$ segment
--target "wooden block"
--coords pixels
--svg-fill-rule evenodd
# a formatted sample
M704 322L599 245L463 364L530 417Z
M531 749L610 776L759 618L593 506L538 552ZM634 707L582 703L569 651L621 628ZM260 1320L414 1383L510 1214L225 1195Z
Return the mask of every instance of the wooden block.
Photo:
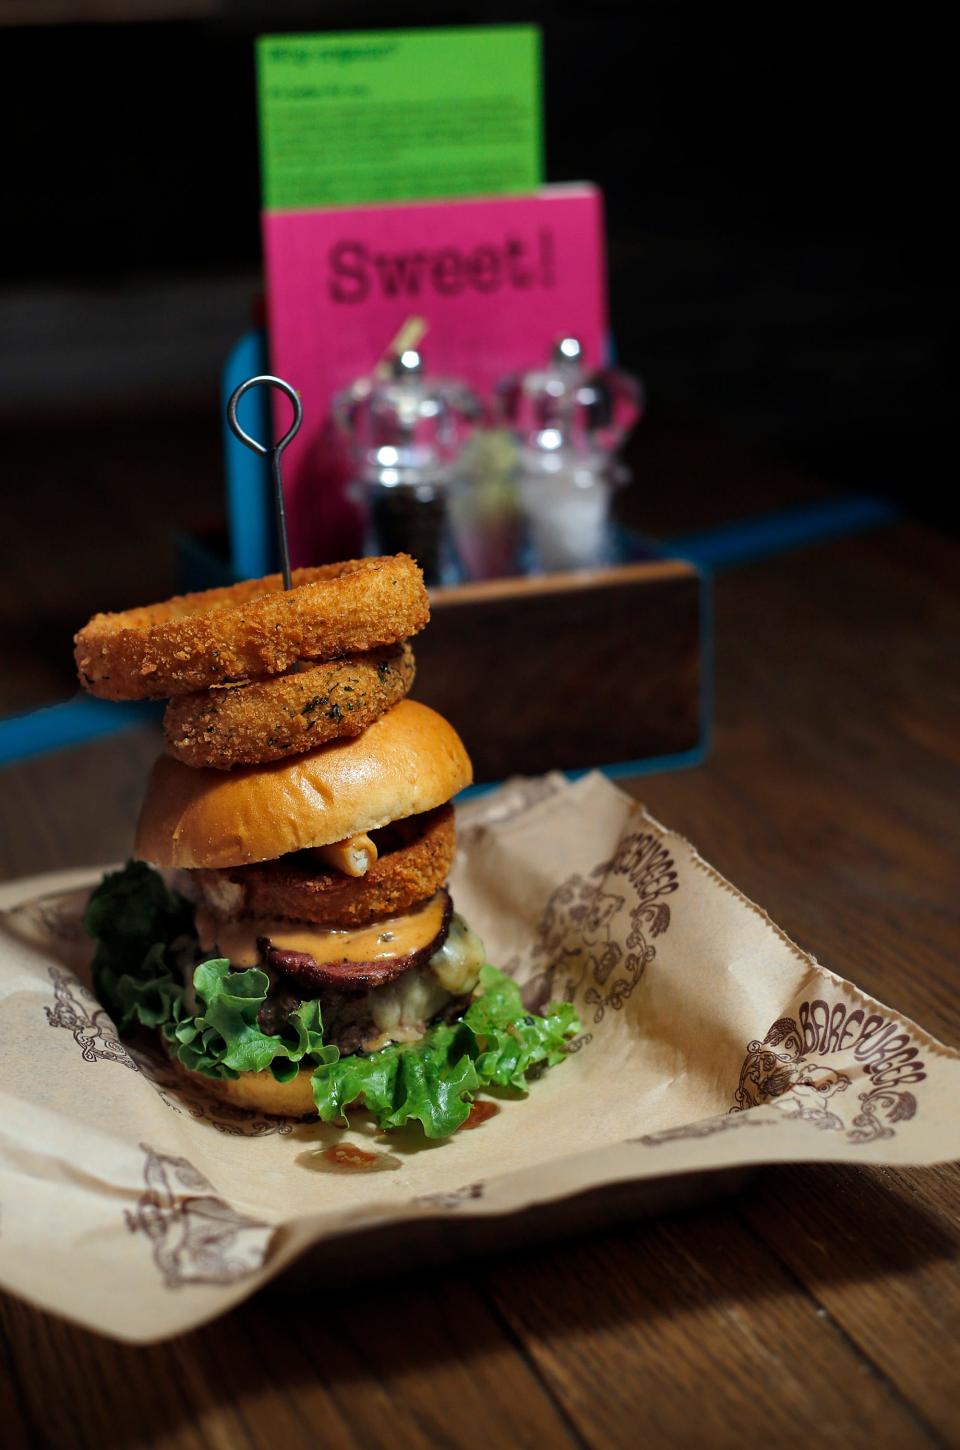
M413 695L443 713L460 732L472 756L478 783L512 775L617 764L695 750L702 742L702 578L684 561L660 560L596 571L494 581L431 591L432 623L415 641L418 673Z

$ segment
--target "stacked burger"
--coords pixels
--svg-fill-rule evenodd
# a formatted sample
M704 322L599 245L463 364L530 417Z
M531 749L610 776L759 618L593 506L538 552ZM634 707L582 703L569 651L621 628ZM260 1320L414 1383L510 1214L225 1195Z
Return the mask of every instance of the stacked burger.
M453 795L471 782L470 761L455 730L437 713L406 698L415 677L410 638L427 624L429 608L420 570L401 555L296 571L289 591L277 575L92 620L76 637L76 661L84 688L110 700L169 698L164 720L167 749L153 767L136 834L134 862L107 877L90 899L86 925L97 941L93 985L122 1028L157 1028L173 1061L232 1103L270 1113L343 1121L348 1104L364 1105L384 1128L418 1120L430 1137L445 1136L466 1119L473 1095L484 1085L524 1089L530 1072L561 1060L577 1023L570 1004L558 1004L541 1017L526 1011L514 983L485 962L482 944L454 908L446 884L454 853Z

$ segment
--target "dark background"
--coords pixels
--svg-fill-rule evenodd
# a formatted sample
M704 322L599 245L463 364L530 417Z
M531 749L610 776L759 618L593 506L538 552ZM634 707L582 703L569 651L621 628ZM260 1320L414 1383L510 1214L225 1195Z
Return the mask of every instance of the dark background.
M916 7L886 22L877 9L844 16L810 7L589 6L351 5L215 0L0 0L5 213L0 393L7 549L16 554L31 618L17 634L21 650L61 655L64 618L140 600L170 581L170 531L216 519L220 501L218 371L226 350L250 319L259 287L258 174L252 40L261 31L537 20L545 27L547 179L595 179L607 196L612 314L621 361L644 375L652 402L644 440L651 471L635 485L669 493L679 472L654 466L680 440L727 440L802 472L821 490L885 492L940 525L950 522L953 503L945 498L958 296L948 204L952 172L947 41L942 29ZM704 465L697 505L691 480L675 515L651 505L650 522L669 531L783 502L759 466L721 509ZM138 541L128 559L94 569L61 600L49 573L64 550L92 547L98 525ZM128 497L103 521L105 474L124 475ZM48 691L63 693L53 664Z

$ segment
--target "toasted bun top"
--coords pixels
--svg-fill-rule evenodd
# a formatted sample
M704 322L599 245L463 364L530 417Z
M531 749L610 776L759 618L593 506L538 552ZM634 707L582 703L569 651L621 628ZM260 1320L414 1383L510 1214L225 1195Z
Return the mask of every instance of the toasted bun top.
M328 844L440 806L472 781L472 766L459 736L440 714L409 699L399 702L357 737L333 741L307 754L263 765L242 767L227 772L206 768L192 768L164 755L153 766L136 833L134 856L162 867L218 869L272 859L289 852Z

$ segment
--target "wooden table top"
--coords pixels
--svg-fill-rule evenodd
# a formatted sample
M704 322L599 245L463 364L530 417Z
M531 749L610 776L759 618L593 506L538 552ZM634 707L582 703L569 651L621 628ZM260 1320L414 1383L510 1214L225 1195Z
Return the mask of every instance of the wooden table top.
M0 1437L5 1445L225 1447L568 1446L920 1446L956 1443L959 1437L960 1287L956 1270L960 1177L955 1168L903 1171L807 1166L759 1171L738 1198L570 1242L390 1282L323 1302L263 1295L202 1330L158 1347L133 1350L80 1331L8 1298L0 1301ZM712 758L695 770L640 779L628 787L823 961L954 1045L960 1045L956 974L960 683L957 545L906 525L741 568L717 579L717 724ZM155 736L144 730L9 769L0 778L0 873L8 877L115 858L125 852Z

